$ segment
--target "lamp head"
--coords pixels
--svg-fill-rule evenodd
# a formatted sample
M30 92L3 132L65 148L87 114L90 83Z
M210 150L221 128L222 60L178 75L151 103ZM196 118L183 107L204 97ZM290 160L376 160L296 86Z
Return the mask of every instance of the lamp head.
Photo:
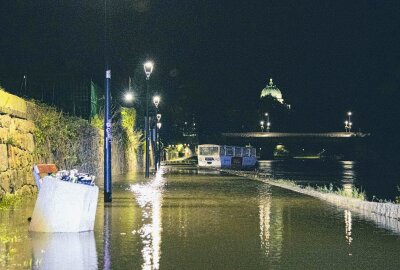
M148 61L144 63L144 70L147 78L149 78L153 70L154 65L152 61Z
M157 95L153 97L153 102L156 107L158 107L158 106L160 102L160 96Z
M134 94L131 92L127 92L124 94L124 98L125 102L130 103L134 100Z
M156 124L158 129L161 129L162 124L163 123L159 122Z

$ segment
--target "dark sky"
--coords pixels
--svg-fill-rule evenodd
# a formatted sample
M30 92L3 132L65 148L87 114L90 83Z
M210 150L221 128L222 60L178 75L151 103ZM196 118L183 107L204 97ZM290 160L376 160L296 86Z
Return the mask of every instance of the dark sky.
M261 90L271 76L282 91L285 99L289 102L304 123L303 131L342 130L346 110L353 110L355 128L367 131L394 130L398 128L400 68L400 1L243 1L113 0L108 2L108 53L113 75L113 95L117 97L127 84L128 76L139 78L143 76L141 66L146 57L154 59L156 66L152 79L164 98L165 106L175 106L178 101L198 118L203 128L211 131L224 129L224 125L232 110L245 111L255 108ZM84 0L18 1L2 1L0 10L1 24L0 32L1 44L0 82L6 86L12 81L18 81L26 71L30 78L63 74L77 74L92 78L101 84L104 71L104 1Z

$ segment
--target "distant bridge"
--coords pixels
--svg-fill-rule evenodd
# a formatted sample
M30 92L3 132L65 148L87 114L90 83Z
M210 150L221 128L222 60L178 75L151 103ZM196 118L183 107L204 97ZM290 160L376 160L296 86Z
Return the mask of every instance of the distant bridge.
M294 133L272 132L246 132L242 133L222 133L222 137L233 138L267 138L265 139L272 138L291 138L300 139L309 138L313 139L322 138L362 138L367 137L371 134L364 133L342 132L315 133Z
M366 140L371 135L367 133L339 132L315 133L295 133L273 132L244 132L242 133L222 133L222 138L225 144L240 145L245 145L250 144L257 147L262 156L266 158L271 157L277 145L282 144L294 153L306 152L311 153L317 153L323 151L327 151L331 154L343 154L349 157L360 156L366 155Z

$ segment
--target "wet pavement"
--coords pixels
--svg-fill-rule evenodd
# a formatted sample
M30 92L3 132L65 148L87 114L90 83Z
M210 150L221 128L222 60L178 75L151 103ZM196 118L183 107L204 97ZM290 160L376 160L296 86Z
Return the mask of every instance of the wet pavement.
M400 234L384 229L356 214L313 198L246 179L188 167L167 167L147 181L141 174L132 174L113 178L113 202L105 206L100 192L94 232L80 233L29 233L27 218L31 215L35 200L29 200L13 208L0 210L0 269L378 269L396 269L400 264L398 253L400 246Z

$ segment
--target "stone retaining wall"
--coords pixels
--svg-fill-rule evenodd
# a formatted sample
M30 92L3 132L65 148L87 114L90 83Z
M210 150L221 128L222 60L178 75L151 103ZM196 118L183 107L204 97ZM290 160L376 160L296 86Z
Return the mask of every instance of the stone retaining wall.
M7 93L0 89L0 197L6 193L32 193L35 189L35 183L31 172L34 159L34 141L33 134L35 126L33 122L26 119L26 101L20 98Z
M256 172L249 172L229 170L221 170L221 171L255 180L299 193L311 196L328 202L340 207L359 213L364 217L373 221L380 226L391 230L397 233L400 233L400 204L387 203L373 202L342 196L335 194L320 192L311 188L304 188L297 186L275 181L265 177Z
M5 193L16 194L33 193L37 191L35 182L32 173L32 168L34 163L48 162L53 164L53 161L43 159L35 154L35 146L34 137L35 125L31 118L30 113L34 104L16 96L10 94L0 89L0 200ZM96 175L98 179L103 177L104 158L103 157L103 131L99 130L80 142L79 152L77 155L81 161L81 165L75 169ZM130 170L137 170L138 163L135 149L125 149L124 145L113 140L112 145L112 174L116 175L124 173ZM73 169L71 168L58 168L61 169Z

